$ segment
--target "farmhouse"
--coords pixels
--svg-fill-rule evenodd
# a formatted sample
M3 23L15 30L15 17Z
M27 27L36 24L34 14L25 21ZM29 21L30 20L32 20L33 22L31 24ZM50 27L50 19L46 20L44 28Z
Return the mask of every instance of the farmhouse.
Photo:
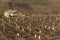
M4 10L4 15L5 17L16 16L18 12L16 11L18 10L6 10L5 12Z

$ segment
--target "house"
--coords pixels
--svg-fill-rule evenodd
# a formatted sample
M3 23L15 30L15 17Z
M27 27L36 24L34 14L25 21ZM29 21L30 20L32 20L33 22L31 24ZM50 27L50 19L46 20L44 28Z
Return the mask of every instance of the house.
M18 12L16 11L18 10L7 10L5 11L4 12L4 17L16 16Z

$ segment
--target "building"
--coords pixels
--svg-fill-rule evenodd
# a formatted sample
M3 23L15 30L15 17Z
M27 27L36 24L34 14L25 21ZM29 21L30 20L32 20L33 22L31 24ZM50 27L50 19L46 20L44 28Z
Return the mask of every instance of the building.
M18 12L16 11L18 10L6 10L8 11L4 11L4 17L16 16Z

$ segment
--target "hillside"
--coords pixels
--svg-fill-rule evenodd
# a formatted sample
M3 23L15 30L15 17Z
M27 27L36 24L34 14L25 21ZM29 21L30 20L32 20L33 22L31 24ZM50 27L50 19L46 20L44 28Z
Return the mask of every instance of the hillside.
M0 0L0 40L60 40L60 0ZM5 9L6 10L15 10L13 9L17 10L16 15L17 16L12 16L10 14L8 18L4 16Z

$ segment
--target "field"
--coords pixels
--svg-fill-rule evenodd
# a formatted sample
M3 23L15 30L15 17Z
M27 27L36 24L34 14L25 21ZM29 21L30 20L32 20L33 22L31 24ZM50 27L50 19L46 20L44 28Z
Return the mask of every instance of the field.
M0 40L60 40L60 1L58 0L52 0L54 1L50 0L11 0L13 1L9 0L1 0L0 3ZM19 10L17 11L23 14L21 15L18 14L17 16L13 17L11 17L11 16L7 18L5 17L4 16L4 12L5 10L9 10L10 9L14 9ZM10 2L12 3L9 3Z

